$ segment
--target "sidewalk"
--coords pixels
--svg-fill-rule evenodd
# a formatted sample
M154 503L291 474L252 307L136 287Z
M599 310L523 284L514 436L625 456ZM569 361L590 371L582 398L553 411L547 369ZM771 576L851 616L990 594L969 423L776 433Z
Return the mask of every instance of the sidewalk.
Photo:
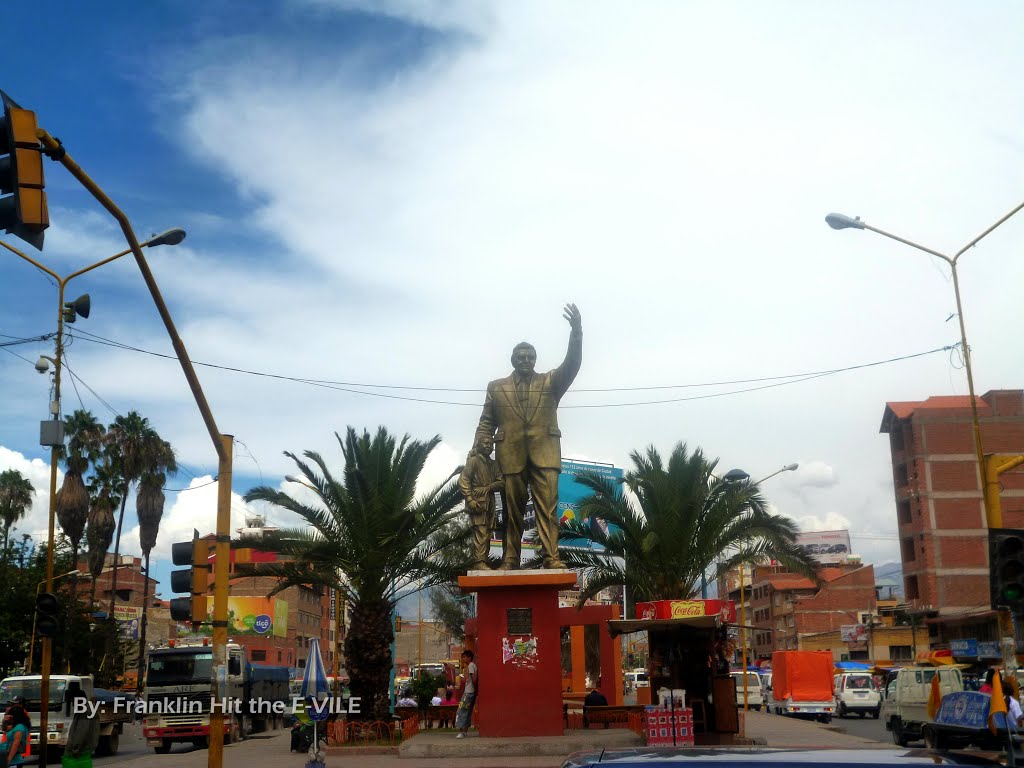
M534 738L529 741L540 743L526 749L545 749L559 754L537 755L515 755L503 745L521 740L482 739L474 735L458 742L461 751L454 754L448 749L448 741L455 741L453 733L420 733L406 744L406 755L414 745L427 756L340 754L332 749L327 759L328 768L558 768L570 752L580 749L613 747L636 737L624 728L581 732L569 737ZM891 748L891 745L839 732L842 726L830 726L763 713L751 712L746 721L746 736L770 747L823 747L863 749ZM307 755L289 752L290 733L285 729L272 734L258 734L243 742L224 748L223 768L304 768ZM97 768L108 765L114 768L122 762L131 768L208 768L208 751L204 749L166 755L156 755L151 752L130 756L97 759ZM431 745L442 745L448 757L430 757Z

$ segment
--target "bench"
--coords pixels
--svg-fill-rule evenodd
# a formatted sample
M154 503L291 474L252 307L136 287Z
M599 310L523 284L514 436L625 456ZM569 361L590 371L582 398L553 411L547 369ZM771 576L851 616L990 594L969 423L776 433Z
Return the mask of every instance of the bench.
M628 722L628 714L633 713L644 713L644 705L617 705L591 706L583 705L583 728L588 728L593 724L603 724L606 730L612 724L625 726Z
M417 707L406 707L400 706L395 708L395 716L401 720L405 720L412 717L417 717L423 719L429 728L433 728L436 721L438 728L445 727L454 727L455 716L458 704L448 705L429 706L425 710L421 710Z

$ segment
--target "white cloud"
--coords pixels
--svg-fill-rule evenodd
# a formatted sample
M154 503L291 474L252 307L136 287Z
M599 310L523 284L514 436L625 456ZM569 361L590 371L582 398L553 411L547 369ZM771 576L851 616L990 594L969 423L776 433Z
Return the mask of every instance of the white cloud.
M230 184L244 207L239 215L196 204L248 236L244 244L194 240L152 258L154 271L194 360L338 382L451 388L474 391L372 390L421 401L393 399L198 368L219 428L244 440L258 463L237 455L236 468L273 485L294 468L281 451L337 453L333 430L384 424L398 434L445 437L429 473L438 480L466 457L487 381L507 372L510 347L524 338L537 344L540 368L554 367L564 352L567 331L559 307L570 299L584 312L584 365L559 417L565 454L626 465L629 451L653 444L665 455L680 439L758 478L802 456L822 457L766 482L765 494L787 515L828 527L845 518L856 531L896 532L887 441L877 431L885 401L964 392L964 378L944 354L720 398L628 408L576 408L571 406L691 397L761 386L749 384L610 393L582 389L696 384L836 368L933 348L956 340L949 280L925 256L866 232L832 232L822 220L830 210L842 211L940 248L954 248L982 230L1016 200L1020 148L991 126L1022 124L1024 108L1011 98L1024 57L1014 33L1021 10L1006 3L1000 26L968 4L886 6L882 25L872 13L835 22L834 7L791 3L746 7L725 4L589 3L583 16L575 4L295 0L287 9L296 19L328 24L353 10L388 22L346 45L321 48L254 28L243 37L204 36L162 56L176 108L153 110L181 152L173 161L195 164L197 202L212 179ZM73 369L120 412L139 407L199 475L215 469L214 453L176 363L76 341L69 354ZM1009 222L965 256L963 284L979 391L1020 382L1013 331L1024 264L1006 250L1024 227L1023 216ZM170 351L144 288L124 280L122 302L90 287L97 310L84 329L142 347ZM80 240L105 255L121 246L108 222L62 214L52 240L64 259ZM4 426L41 398L37 379L3 368ZM436 31L417 48L374 37L404 21ZM895 543L879 540L871 555L898 557ZM160 179L162 169L139 158L140 174ZM46 303L39 330L49 329L53 314Z
M24 477L30 481L34 489L33 502L25 517L12 527L12 539L22 534L29 534L37 541L46 539L48 530L50 474L50 463L39 458L29 458L18 452L0 445L0 471L11 469L16 470ZM58 467L57 489L63 481L63 472Z
M152 553L151 558L170 561L171 546L174 542L191 540L195 529L202 536L216 532L217 518L217 497L219 484L209 475L191 479L187 487L191 489L177 493L166 507L161 522L157 542ZM247 506L239 494L231 493L231 521L230 530L232 537L244 524ZM137 523L129 529L127 523L122 535L121 548L124 553L140 556L139 527Z
M822 461L801 462L799 468L793 472L792 484L802 487L819 488L827 488L837 485L839 481L834 467Z
M809 531L850 530L851 524L849 519L840 513L832 511L813 515L805 515L798 518L798 523L802 531Z

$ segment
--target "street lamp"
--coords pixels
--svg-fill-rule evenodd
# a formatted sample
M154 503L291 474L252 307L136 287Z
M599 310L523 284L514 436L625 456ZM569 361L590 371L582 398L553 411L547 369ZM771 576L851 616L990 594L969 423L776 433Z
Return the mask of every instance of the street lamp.
M746 619L746 606L744 578L744 563L739 563L740 614L741 676L743 683L743 712L749 711L748 703L747 662ZM751 475L739 468L731 470L724 475L723 479L730 482L741 482L748 481ZM761 482L783 472L796 470L800 466L796 463L791 463L768 475L752 485L757 485Z
M52 418L41 423L41 445L51 447L46 579L47 592L52 591L55 541L55 507L58 453L63 444L63 424L60 419L60 378L63 347L63 328L65 322L73 322L77 315L88 316L90 304L87 294L73 302L64 303L65 287L72 279L113 261L129 253L134 253L134 249L127 249L63 277L4 241L0 241L0 245L55 279L58 286L57 330L55 344L55 356L51 358L41 358L36 364L37 371L42 362L49 359L54 365L53 401L49 404ZM42 638L40 695L42 701L48 701L52 645L52 638ZM184 229L170 229L137 246L141 254L141 248L159 245L176 245L186 237ZM40 715L40 733L46 735L48 724L48 708L43 706ZM42 766L46 766L46 754L44 749L39 761Z
M1023 208L1024 202L1022 202L951 256L942 253L870 225L863 221L858 217L854 218L838 213L830 213L825 218L826 223L834 229L866 229L934 256L946 262L950 266L961 339L961 346L967 378L971 408L974 441L982 487L986 488L986 467L979 419L974 387L970 348L967 343L966 333L961 301L957 268L959 258L989 234ZM983 503L986 514L987 527L991 528L1002 528L1002 512L992 504L987 493L983 493Z

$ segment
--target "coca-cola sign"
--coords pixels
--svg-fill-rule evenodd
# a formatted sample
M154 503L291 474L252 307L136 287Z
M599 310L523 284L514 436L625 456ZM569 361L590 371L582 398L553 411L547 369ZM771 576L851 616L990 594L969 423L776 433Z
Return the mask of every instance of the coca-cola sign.
M711 599L707 600L695 599L693 600L663 600L644 602L638 602L635 607L635 618L642 620L682 619L709 616L717 616L722 623L735 623L736 619L735 601L727 601Z

